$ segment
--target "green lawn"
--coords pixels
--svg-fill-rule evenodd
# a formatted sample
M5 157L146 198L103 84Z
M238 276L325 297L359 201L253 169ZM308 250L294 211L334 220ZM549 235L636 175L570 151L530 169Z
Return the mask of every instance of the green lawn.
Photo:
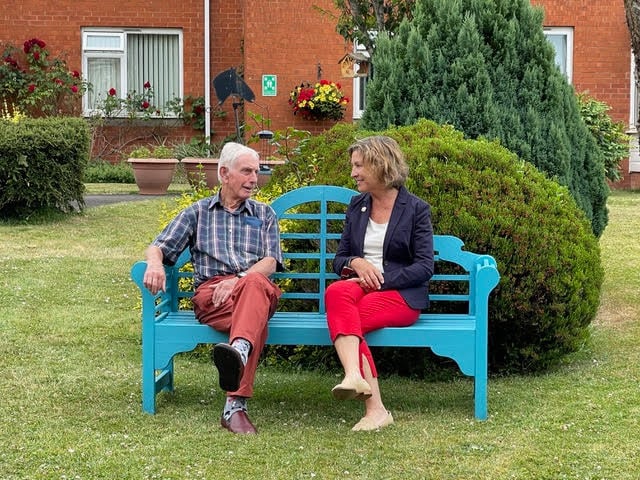
M640 194L616 192L610 198L610 223L601 241L606 276L600 313L593 326L592 341L557 369L543 375L490 378L488 422L473 420L472 383L466 380L432 383L383 378L381 382L387 406L392 409L397 424L377 433L352 433L349 428L362 416L358 403L334 401L329 392L338 377L319 373L285 373L261 367L249 411L261 434L255 437L233 436L218 426L223 399L210 364L200 356L185 354L177 358L177 389L175 395L160 394L155 417L140 412L140 334L137 290L128 278L128 271L157 231L161 198L88 209L86 214L48 225L0 225L0 364L3 374L0 384L0 479L340 479L636 479L640 474L640 301Z

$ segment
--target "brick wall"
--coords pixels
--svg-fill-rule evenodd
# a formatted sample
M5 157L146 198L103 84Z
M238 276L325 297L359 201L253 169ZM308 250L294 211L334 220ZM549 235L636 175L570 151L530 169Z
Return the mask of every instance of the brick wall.
M296 0L285 0L270 2L255 0L247 0L245 41L246 79L256 95L256 105L248 105L248 110L264 115L267 109L275 129L291 125L300 128L316 130L323 126L315 122L302 120L298 117L294 116L288 102L290 90L304 81L315 82L321 78L340 82L346 95L352 99L352 79L341 78L338 62L347 51L344 39L335 32L335 20L328 15L320 12L319 8L333 12L333 0L322 0L311 2L303 2ZM262 97L262 74L277 75L277 97ZM351 104L344 119L350 119L352 115Z

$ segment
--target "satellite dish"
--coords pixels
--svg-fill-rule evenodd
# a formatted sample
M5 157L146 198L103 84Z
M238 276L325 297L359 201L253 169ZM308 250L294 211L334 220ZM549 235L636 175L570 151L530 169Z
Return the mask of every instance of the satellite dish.
M222 105L229 96L236 96L247 101L252 102L255 100L255 96L252 90L236 72L235 68L231 68L218 74L213 80L213 85L220 105Z

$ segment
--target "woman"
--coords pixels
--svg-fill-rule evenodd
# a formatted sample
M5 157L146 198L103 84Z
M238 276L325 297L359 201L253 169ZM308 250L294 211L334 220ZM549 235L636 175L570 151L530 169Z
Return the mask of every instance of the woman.
M422 310L428 306L427 284L433 273L433 237L429 204L408 192L404 186L408 173L408 167L397 142L387 136L371 136L358 141L349 147L351 162L351 176L356 182L360 194L353 198L347 210L345 225L333 264L334 271L344 278L331 284L326 290L326 307L329 332L344 370L344 379L331 390L334 398L365 400L365 416L351 429L355 431L375 430L393 424L393 418L382 402L375 365L364 335L371 331L386 327L402 327L414 324Z

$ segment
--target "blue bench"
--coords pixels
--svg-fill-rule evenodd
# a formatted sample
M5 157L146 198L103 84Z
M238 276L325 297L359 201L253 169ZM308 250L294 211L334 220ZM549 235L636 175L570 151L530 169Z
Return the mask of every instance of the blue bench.
M422 314L413 326L402 328L385 328L366 335L370 346L429 347L435 354L453 359L464 374L474 378L474 412L477 419L487 419L487 371L488 303L490 293L499 282L499 274L493 257L462 250L463 242L455 236L435 235L434 242L436 273L430 282L430 298L433 308ZM273 274L273 278L284 291L276 314L270 319L267 343L277 345L331 345L326 324L324 296L326 286L338 277L332 270L331 265L342 228L345 206L356 192L346 188L330 186L308 186L286 193L273 201L272 205L279 219L286 272ZM146 262L138 262L131 268L131 277L141 290L142 300L142 407L145 412L153 414L156 408L156 395L162 391L174 391L174 357L177 353L191 351L199 344L212 344L229 341L227 336L199 323L188 305L192 292L192 273L183 267L190 262L189 252L185 250L174 267L166 267L167 291L154 296L142 285ZM460 313L436 313L438 305L453 305L444 311Z

